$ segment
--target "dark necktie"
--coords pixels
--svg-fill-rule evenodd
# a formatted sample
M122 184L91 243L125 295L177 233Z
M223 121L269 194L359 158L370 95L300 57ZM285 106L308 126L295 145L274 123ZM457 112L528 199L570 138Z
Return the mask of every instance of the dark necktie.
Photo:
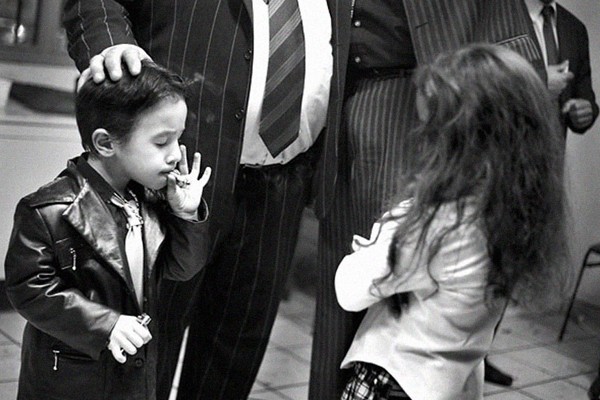
M303 29L297 0L264 0L268 3L270 40L269 44L269 61L260 124L259 134L273 157L279 154L298 137L305 68L305 51Z
M123 211L127 219L127 224L128 230L125 241L125 250L131 276L137 300L140 306L143 307L143 288L144 252L142 232L143 219L140 214L137 199L132 192L133 200L128 201L116 193L111 197L111 202Z
M552 20L554 13L554 9L549 5L545 5L542 10L543 22L543 32L547 56L547 65L555 65L559 63L558 50L557 45L555 39L553 25Z

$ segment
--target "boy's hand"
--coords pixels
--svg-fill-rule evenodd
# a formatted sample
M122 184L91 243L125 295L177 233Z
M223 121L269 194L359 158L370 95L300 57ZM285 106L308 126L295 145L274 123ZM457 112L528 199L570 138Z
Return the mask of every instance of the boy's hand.
M147 327L141 324L137 317L125 315L121 315L118 319L110 334L108 348L117 362L121 363L125 363L126 359L125 353L132 355L136 354L138 349L150 341L152 337Z
M198 210L202 197L203 190L209 179L211 174L211 170L208 166L200 178L201 155L197 151L194 155L192 170L188 173L186 146L180 145L182 156L178 169L169 175L167 179L167 200L174 214L181 218L188 220L197 219L198 215Z

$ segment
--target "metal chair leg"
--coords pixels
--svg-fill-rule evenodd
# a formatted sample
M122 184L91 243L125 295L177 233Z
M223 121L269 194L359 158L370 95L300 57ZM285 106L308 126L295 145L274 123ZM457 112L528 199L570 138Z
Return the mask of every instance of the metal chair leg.
M586 267L588 258L592 251L591 247L586 253L580 270L578 276L575 287L573 291L565 317L558 337L558 341L562 341L568 322L573 306L576 296L584 271Z

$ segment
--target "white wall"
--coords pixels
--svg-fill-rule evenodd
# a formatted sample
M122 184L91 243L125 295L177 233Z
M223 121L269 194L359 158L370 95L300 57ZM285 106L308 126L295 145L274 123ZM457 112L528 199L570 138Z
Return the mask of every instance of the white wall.
M570 241L573 268L578 269L585 253L590 244L600 242L600 120L583 136L569 133L567 140L566 169L566 184L570 195L573 220L573 227ZM590 39L590 52L592 71L592 80L597 99L600 95L600 0L558 0L562 5L574 14L586 25ZM586 271L579 290L577 298L600 305L600 268Z

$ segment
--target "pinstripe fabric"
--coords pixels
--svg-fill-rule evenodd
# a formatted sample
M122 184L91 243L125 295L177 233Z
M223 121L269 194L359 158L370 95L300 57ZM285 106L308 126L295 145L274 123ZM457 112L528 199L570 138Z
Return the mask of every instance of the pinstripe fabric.
M262 359L288 270L312 169L302 172L296 164L285 165L277 178L264 177L268 192L258 190L259 184L244 192L244 175L238 177L239 160L243 135L244 112L250 83L251 57L247 57L252 47L252 24L249 11L250 0L67 0L63 19L69 38L69 52L80 70L88 66L90 57L117 43L139 44L157 61L192 81L187 101L189 110L186 129L180 141L188 147L188 155L200 150L204 165L211 165L213 172L205 193L211 213L212 260L203 273L191 282L179 283L163 281L160 288L159 339L161 357L157 395L160 400L168 398L183 330L189 318L193 319L179 392L181 399L239 399L247 396ZM298 161L305 166L311 164L310 160ZM193 298L196 305L187 313ZM276 183L281 186L279 191L272 190Z
M545 80L546 76L544 63L535 37L531 37L530 23L526 7L522 0L403 0L407 14L418 64L429 62L439 52L453 49L467 42L477 41L502 44L521 54L532 63L541 77ZM327 0L332 15L334 52L334 72L332 80L328 120L328 129L319 168L313 183L316 193L315 211L318 217L325 216L333 203L338 172L344 170L347 157L344 138L339 135L345 86L345 79L350 41L352 0Z
M336 267L350 248L352 234L358 234L367 237L373 223L381 214L385 200L398 191L399 181L395 179L409 157L405 150L410 147L406 141L406 134L416 116L413 105L415 95L410 78L372 79L359 81L356 92L347 99L344 112L348 117L345 127L349 139L350 155L349 166L350 176L338 178L337 191L333 206L325 219L321 220L318 256L321 269L317 302L318 308L315 323L315 339L313 343L310 395L310 399L339 399L348 377L348 371L338 371L339 365L349 346L363 314L347 313L340 308L335 298L334 281Z
M243 399L247 397L257 374L267 342L261 338L268 338L286 282L296 240L302 211L308 198L308 183L311 169L301 163L286 172L272 174L261 169L244 168L240 174L236 192L237 212L227 239L218 250L218 256L206 270L206 274L198 291L198 307L192 307L190 331L177 399L187 400L198 399ZM211 331L213 335L200 335L200 331Z
M384 108L381 112L378 107L388 107L380 102L371 103L387 81L372 83L370 89L356 94L345 103L345 80L350 41L352 0L328 0L333 22L334 66L327 129L324 147L313 185L317 192L315 211L320 220L319 265L320 276L313 346L309 398L313 400L339 399L345 380L344 372L339 372L339 366L355 331L360 315L344 313L337 305L333 284L336 267L343 256L349 251L352 234L364 234L383 207L387 195L394 192L398 167L408 161L408 157L398 157L385 148L378 156L377 151L385 146L396 146L399 155L408 150L403 147L403 131L397 125L408 122L414 112L414 106L410 101L394 109ZM543 60L535 41L529 36L530 26L526 8L522 0L403 0L409 23L418 65L428 62L440 52L456 48L467 42L480 41L502 44L520 53L530 60L540 75L545 78ZM359 130L361 116L364 126ZM391 130L395 123L398 131Z

